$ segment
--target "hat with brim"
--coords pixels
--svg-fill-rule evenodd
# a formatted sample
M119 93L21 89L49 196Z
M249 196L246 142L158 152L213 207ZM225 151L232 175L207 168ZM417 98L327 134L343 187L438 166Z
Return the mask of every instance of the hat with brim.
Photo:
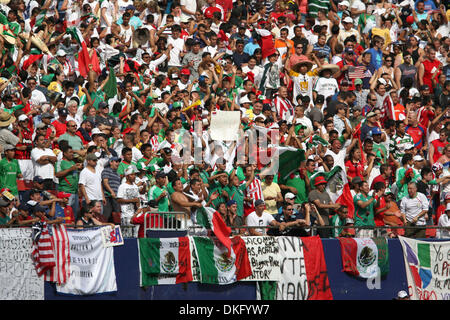
M44 53L49 53L49 50L47 46L44 41L39 38L38 36L34 35L33 35L31 39L31 43L40 50ZM27 40L29 39L29 34L25 33L18 34L22 39Z
M327 182L323 176L319 176L315 178L314 185L317 186L323 184L327 184Z
M330 71L332 75L339 71L339 66L338 66L334 64L325 64L320 67L318 71L320 77L323 74L321 73L328 70Z
M302 59L292 67L292 70L297 73L300 73L300 70L303 65L306 65L308 69L307 71L309 71L311 70L313 66L313 62L312 62L308 59L304 59L306 58Z
M11 45L15 45L16 43L16 37L12 30L10 29L8 25L0 24L0 35L4 38L7 43Z
M12 115L5 111L1 111L3 112L0 112L0 127L6 127L10 125L12 123L16 121L16 118Z

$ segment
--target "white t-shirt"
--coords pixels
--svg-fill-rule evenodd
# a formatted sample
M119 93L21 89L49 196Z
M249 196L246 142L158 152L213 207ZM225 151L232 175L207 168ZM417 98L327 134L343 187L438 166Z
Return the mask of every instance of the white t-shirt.
M445 213L443 213L440 217L438 222L438 226L445 227L450 227L450 220L449 216ZM443 230L437 229L437 232L436 237L441 239L444 238L450 238L450 232L449 230L441 229Z
M197 3L196 1L188 0L181 0L180 2L180 6L185 6L186 9L192 12L196 12L197 10ZM185 17L188 18L194 18L194 16L183 12L181 12L181 18Z
M168 63L169 66L176 66L181 67L181 63L180 54L183 50L185 41L181 38L175 39L170 36L169 35L167 45L172 44L173 46L172 50L170 51L170 55Z
M139 189L137 185L133 183L132 185L128 184L127 182L123 183L119 186L117 194L117 198L128 200L134 199L135 198L139 198ZM135 205L134 203L131 203L127 204L121 204L121 212L123 217L127 217L128 218L132 217L135 212Z
M248 215L246 219L246 223L248 227L258 226L265 227L269 226L271 222L275 220L273 216L269 213L265 211L262 213L261 217L258 216L254 210L253 212ZM259 228L255 230L255 231L259 232L265 235L266 233L266 229L264 228Z
M54 157L55 155L53 151L51 149L47 148L45 149L33 148L31 152L31 158L33 162L34 170L34 176L40 176L44 179L54 179L54 166L50 161L48 164L42 165L37 162L42 156L50 156Z
M421 212L429 209L429 202L427 198L423 193L417 192L417 196L414 198L410 198L409 196L405 197L401 200L400 207L400 211L405 214L407 222L409 222ZM424 215L417 221L416 225L425 225L426 221Z
M89 168L84 168L80 173L79 180L79 184L82 184L84 186L87 196L91 200L103 200L102 187L101 171L97 167L95 173L88 169Z

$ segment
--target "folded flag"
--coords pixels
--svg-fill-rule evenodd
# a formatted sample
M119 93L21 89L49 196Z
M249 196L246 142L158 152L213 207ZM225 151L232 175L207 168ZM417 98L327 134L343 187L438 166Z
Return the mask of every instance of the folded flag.
M300 166L301 162L305 160L305 151L301 149L297 149L292 147L280 147L273 151L277 151L272 154L272 164L278 160L278 168L276 168L279 174L279 181L284 181L292 173L297 170Z
M355 276L363 278L372 278L385 275L389 272L389 261L387 240L383 238L339 238L341 249L343 271Z
M231 253L231 241L230 237L231 233L231 227L227 226L220 213L211 207L203 207L197 210L196 217L196 223L202 226L208 230L211 230L217 238L228 251L228 257Z
M162 284L171 284L182 283L192 281L191 263L189 237L180 237L178 238L138 238L140 270L140 287Z
M230 284L250 276L252 273L251 267L245 243L241 237L237 236L231 239L232 245L231 255L228 254L228 250L220 241L207 237L193 237L193 241L198 260L200 275L199 279L201 283L217 284L222 285Z
M39 222L32 226L33 231L32 236L33 242L32 259L36 269L38 276L42 276L44 274L48 271L55 267L56 264L55 259L52 240L48 230L48 225L44 222Z
M60 285L65 283L69 280L70 274L70 248L69 239L66 227L64 224L53 224L51 227L51 240L52 242L55 260L55 266L51 268L48 268L44 276L44 281L55 282Z
M311 136L307 141L306 145L308 149L315 147L319 146L317 145L327 146L329 145L328 141L327 141L316 134L316 135Z

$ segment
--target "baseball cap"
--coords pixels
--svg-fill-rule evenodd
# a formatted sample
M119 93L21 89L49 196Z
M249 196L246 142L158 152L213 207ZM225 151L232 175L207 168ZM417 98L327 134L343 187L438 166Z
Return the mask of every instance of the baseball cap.
M70 193L66 193L66 192L61 191L57 193L57 198L68 198L72 195Z
M362 182L362 181L361 177L357 176L355 176L351 181L352 184L358 184Z
M346 23L353 23L353 19L351 17L347 17L343 19L343 22Z
M425 159L423 157L419 155L415 155L413 158L414 161L422 161Z
M260 205L265 204L264 200L260 199L257 199L254 204L255 206L256 207Z
M376 116L376 113L371 111L372 112L369 112L366 116L366 118L370 118Z
M47 112L46 112L42 114L41 118L54 118L54 117L51 113Z
M348 1L345 0L340 2L339 1L338 5L350 7L350 5Z
M28 118L25 114L21 114L18 118L19 123L21 121L27 121L28 119Z
M64 50L60 49L59 49L56 54L56 56L60 56L62 57L67 55L67 54Z
M128 5L126 8L126 10L136 10L135 6L133 5Z
M450 209L450 203L448 203L446 207L446 211L449 211Z
M109 160L109 162L114 161L116 161L120 162L122 160L118 157L111 157Z
M181 69L180 74L183 75L190 75L190 70L186 68L182 68L184 69Z
M161 178L163 178L167 176L166 172L165 174L164 171L160 170L162 171L158 171L155 176L156 179Z
M355 80L354 82L355 86L358 85L362 85L363 83L362 79L358 79L360 78L356 79Z
M39 183L40 184L44 182L44 179L40 176L36 176L33 178L33 182Z
M98 160L97 155L96 157L95 153L89 153L88 155L87 153L86 160Z
M400 298L405 298L409 296L406 291L402 290L398 292L397 297Z
M1 198L0 199L0 207L5 207L9 205L9 202Z
M99 109L103 108L107 108L109 107L107 103L103 101L99 103L98 106Z
M382 132L380 128L378 127L376 127L372 129L372 135L378 134L382 134Z
M285 194L285 199L293 199L297 197L293 194L293 193L289 192Z
M133 165L131 165L127 167L124 173L125 173L125 176L132 174L137 173L137 168Z
M62 108L58 110L58 115L61 116L67 116L68 114L68 112L66 108Z
M228 207L233 205L238 203L234 200L229 200L226 204Z

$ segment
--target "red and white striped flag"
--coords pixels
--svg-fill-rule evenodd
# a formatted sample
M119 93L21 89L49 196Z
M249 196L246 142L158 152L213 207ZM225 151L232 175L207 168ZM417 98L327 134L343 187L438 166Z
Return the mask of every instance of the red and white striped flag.
M53 224L52 227L52 234L51 241L52 241L55 260L55 267L47 269L47 271L44 275L44 280L46 281L55 282L60 285L65 283L68 281L70 274L70 246L66 226L62 224Z
M350 66L348 70L348 76L350 79L363 78L364 78L365 68L367 67L363 66Z

